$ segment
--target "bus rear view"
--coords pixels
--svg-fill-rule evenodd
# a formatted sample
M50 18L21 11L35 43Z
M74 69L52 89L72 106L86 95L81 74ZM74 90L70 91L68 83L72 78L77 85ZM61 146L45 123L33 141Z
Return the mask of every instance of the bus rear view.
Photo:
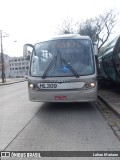
M29 57L30 63L28 81L28 87L29 97L30 101L54 102L84 102L95 101L97 98L97 73L96 69L95 56L94 52L95 52L92 42L90 38L86 36L74 35L65 35L63 36L59 36L55 38L35 44L34 46L30 44L24 44L24 56L27 56L28 53L30 53ZM30 47L33 48L31 52L27 49Z

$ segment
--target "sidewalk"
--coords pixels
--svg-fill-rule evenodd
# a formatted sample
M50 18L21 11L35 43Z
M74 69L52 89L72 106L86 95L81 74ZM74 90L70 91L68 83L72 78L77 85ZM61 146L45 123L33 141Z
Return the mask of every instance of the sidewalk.
M24 82L25 80L25 78L7 78L5 82L3 83L2 84L2 79L0 79L0 86L5 85L7 85L15 83Z
M120 119L120 89L119 91L117 90L111 90L113 91L104 89L99 89L98 92L98 97L100 97L110 108Z

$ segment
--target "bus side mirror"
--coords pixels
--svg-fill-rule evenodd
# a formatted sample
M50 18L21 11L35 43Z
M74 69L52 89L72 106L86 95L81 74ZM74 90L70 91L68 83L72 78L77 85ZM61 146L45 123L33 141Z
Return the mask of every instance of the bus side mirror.
M30 60L30 56L34 48L35 47L31 44L25 44L23 47L23 56L27 58L29 60ZM28 55L29 55L29 56L28 57Z
M30 55L27 55L27 60L30 61Z
M95 58L97 70L98 78L99 76L100 71L99 66L99 62L98 57L99 56L95 55Z
M98 48L97 44L93 44L94 48L94 55L97 55L98 53Z
M27 57L27 46L25 44L23 47L23 57Z

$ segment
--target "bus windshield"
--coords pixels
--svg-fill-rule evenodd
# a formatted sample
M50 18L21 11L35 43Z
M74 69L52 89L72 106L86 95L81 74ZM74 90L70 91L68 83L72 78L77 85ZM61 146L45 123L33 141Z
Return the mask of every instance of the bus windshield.
M59 39L55 40L52 40L39 43L38 42L35 46L35 53L34 50L31 59L31 76L36 76L44 78L49 77L59 77L74 76L77 78L80 76L85 75L89 75L94 73L94 71L92 45L90 40L80 39Z

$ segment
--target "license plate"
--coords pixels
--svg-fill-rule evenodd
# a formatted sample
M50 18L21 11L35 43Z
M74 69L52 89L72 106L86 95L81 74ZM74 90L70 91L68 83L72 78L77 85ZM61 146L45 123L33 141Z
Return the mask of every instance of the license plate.
M85 83L83 82L73 82L75 83L71 82L69 83L38 83L38 87L41 89L55 89L53 90L57 89L55 90L60 89L58 90L67 89L78 89L83 87Z
M53 89L57 88L57 83L38 83L39 88L42 89Z

